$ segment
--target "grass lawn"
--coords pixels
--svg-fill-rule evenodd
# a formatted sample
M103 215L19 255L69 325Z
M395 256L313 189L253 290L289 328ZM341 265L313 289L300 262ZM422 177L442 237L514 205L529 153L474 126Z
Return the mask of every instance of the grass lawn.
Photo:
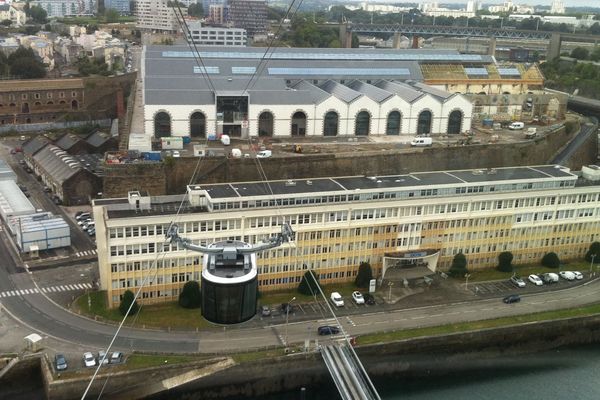
M357 345L370 344L435 335L441 335L490 328L495 328L512 325L533 322L575 317L594 315L600 313L600 304L593 305L577 308L553 311L509 317L454 324L423 328L410 329L384 333L365 335L357 337Z
M471 271L469 279L470 282L475 282L495 280L508 279L513 275L513 272L502 272L493 268L491 269ZM558 273L559 269L549 268L545 267L539 264L527 264L523 265L518 265L514 266L514 272L518 275L525 278L531 274L540 274L550 272ZM585 262L573 262L561 267L561 270L576 270L584 272L589 270L589 265Z
M278 348L278 349L250 352L233 354L232 357L235 361L239 363L250 362L257 360L282 356L285 354L283 348Z
M133 354L127 358L125 365L127 369L139 369L164 365L168 365L198 361L206 358L206 357L178 355L155 355Z
M138 315L128 317L126 324L129 326L140 327L153 327L194 330L195 329L205 329L213 326L202 317L199 309L186 309L181 307L175 302L142 306ZM83 295L76 299L74 304L74 308L82 313L91 317L98 316L105 320L117 323L123 319L118 309L106 309L106 292L102 291L88 293L91 307L88 307L88 295Z

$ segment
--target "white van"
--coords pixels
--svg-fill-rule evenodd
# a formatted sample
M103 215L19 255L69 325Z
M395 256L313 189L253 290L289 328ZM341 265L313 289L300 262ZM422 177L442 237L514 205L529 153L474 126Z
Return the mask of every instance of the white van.
M233 148L231 151L231 157L236 158L240 158L242 157L242 153L240 149L237 148Z
M533 127L529 127L525 133L525 137L528 139L535 138L537 135L537 128Z
M272 156L272 151L270 150L263 150L259 152L258 152L256 156L258 158L268 158Z
M222 144L226 146L230 145L231 141L229 136L227 135L221 135L220 140Z
M519 130L524 129L525 125L523 122L514 122L510 124L508 128L511 130Z
M412 140L410 144L414 147L425 147L432 146L432 138L428 137L417 137Z

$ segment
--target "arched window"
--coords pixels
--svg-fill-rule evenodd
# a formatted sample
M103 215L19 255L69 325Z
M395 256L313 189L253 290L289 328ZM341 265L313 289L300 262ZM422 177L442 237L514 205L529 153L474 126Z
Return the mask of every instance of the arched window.
M386 130L386 135L399 135L400 133L401 121L401 116L400 112L396 111L393 111L388 114Z
M206 137L206 119L205 115L201 112L194 112L190 117L190 136L193 137L202 137L202 138Z
M294 113L292 117L291 134L293 136L305 136L306 132L307 121L306 113L299 111Z
M430 134L431 132L432 115L431 111L427 110L420 112L418 119L417 128L417 134Z
M273 136L274 124L274 118L272 113L266 111L259 114L258 132L259 136Z
M448 134L460 134L461 130L462 122L462 112L459 110L455 110L450 113L448 120Z
M33 104L36 106L40 106L41 104L41 102L37 101Z
M171 136L171 119L169 114L165 112L160 112L155 115L154 120L154 135L156 138L165 137Z
M72 100L71 104L72 110L77 110L78 108L78 104L77 100Z
M339 117L337 113L333 111L326 112L324 119L324 129L323 136L337 136L338 132L339 121Z
M370 114L366 111L360 111L356 117L355 124L355 136L368 136L370 128Z
M60 100L59 104L63 105L67 103L63 100Z
M47 105L53 105L54 104L53 101L49 101L48 100Z
M29 113L30 111L29 106L30 105L26 102L22 104L22 108L21 112L24 113Z

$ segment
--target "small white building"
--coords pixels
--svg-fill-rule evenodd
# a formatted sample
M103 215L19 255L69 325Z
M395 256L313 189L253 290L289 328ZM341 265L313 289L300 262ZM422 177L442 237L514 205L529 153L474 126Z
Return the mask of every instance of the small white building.
M188 38L196 44L203 46L224 46L243 47L247 45L247 34L245 29L237 28L228 28L209 26L202 26L201 21L188 21L189 32L188 33Z
M14 180L9 179L0 181L0 215L6 224L11 217L30 214L34 213L36 209L29 200L23 193Z
M16 244L22 252L27 252L41 250L47 250L57 248L68 247L71 245L69 224L63 218L48 216L47 213L41 213L20 217L16 229Z

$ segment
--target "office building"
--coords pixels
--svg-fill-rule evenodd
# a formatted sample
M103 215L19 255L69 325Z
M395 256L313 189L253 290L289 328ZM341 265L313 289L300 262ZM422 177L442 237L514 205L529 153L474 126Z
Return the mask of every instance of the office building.
M188 24L189 31L188 38L196 44L203 46L215 46L238 47L243 47L247 45L247 37L245 29L233 28L227 28L208 26L202 26L201 21L189 21Z
M600 240L600 167L584 167L583 177L561 166L545 165L476 170L462 170L412 173L394 176L364 176L283 181L188 185L187 194L151 197L135 192L127 198L94 200L93 204L101 286L108 294L109 307L116 307L124 290L135 290L149 277L138 300L144 303L176 300L184 283L190 280L200 281L202 255L165 241L165 234L172 223L178 224L180 235L203 247L226 239L256 244L278 232L283 221L290 223L295 232L295 242L257 254L259 291L296 289L306 270L316 271L322 285L354 281L360 262L370 262L375 277L385 279L387 273L407 265L420 264L429 273L447 270L457 252L466 254L469 270L495 268L500 252L512 251L515 264L538 263L547 252L556 252L562 260L583 257L591 242Z
M228 0L229 13L228 20L232 25L234 27L244 29L247 31L249 37L252 38L256 35L266 35L268 30L267 15L267 4L265 0Z

